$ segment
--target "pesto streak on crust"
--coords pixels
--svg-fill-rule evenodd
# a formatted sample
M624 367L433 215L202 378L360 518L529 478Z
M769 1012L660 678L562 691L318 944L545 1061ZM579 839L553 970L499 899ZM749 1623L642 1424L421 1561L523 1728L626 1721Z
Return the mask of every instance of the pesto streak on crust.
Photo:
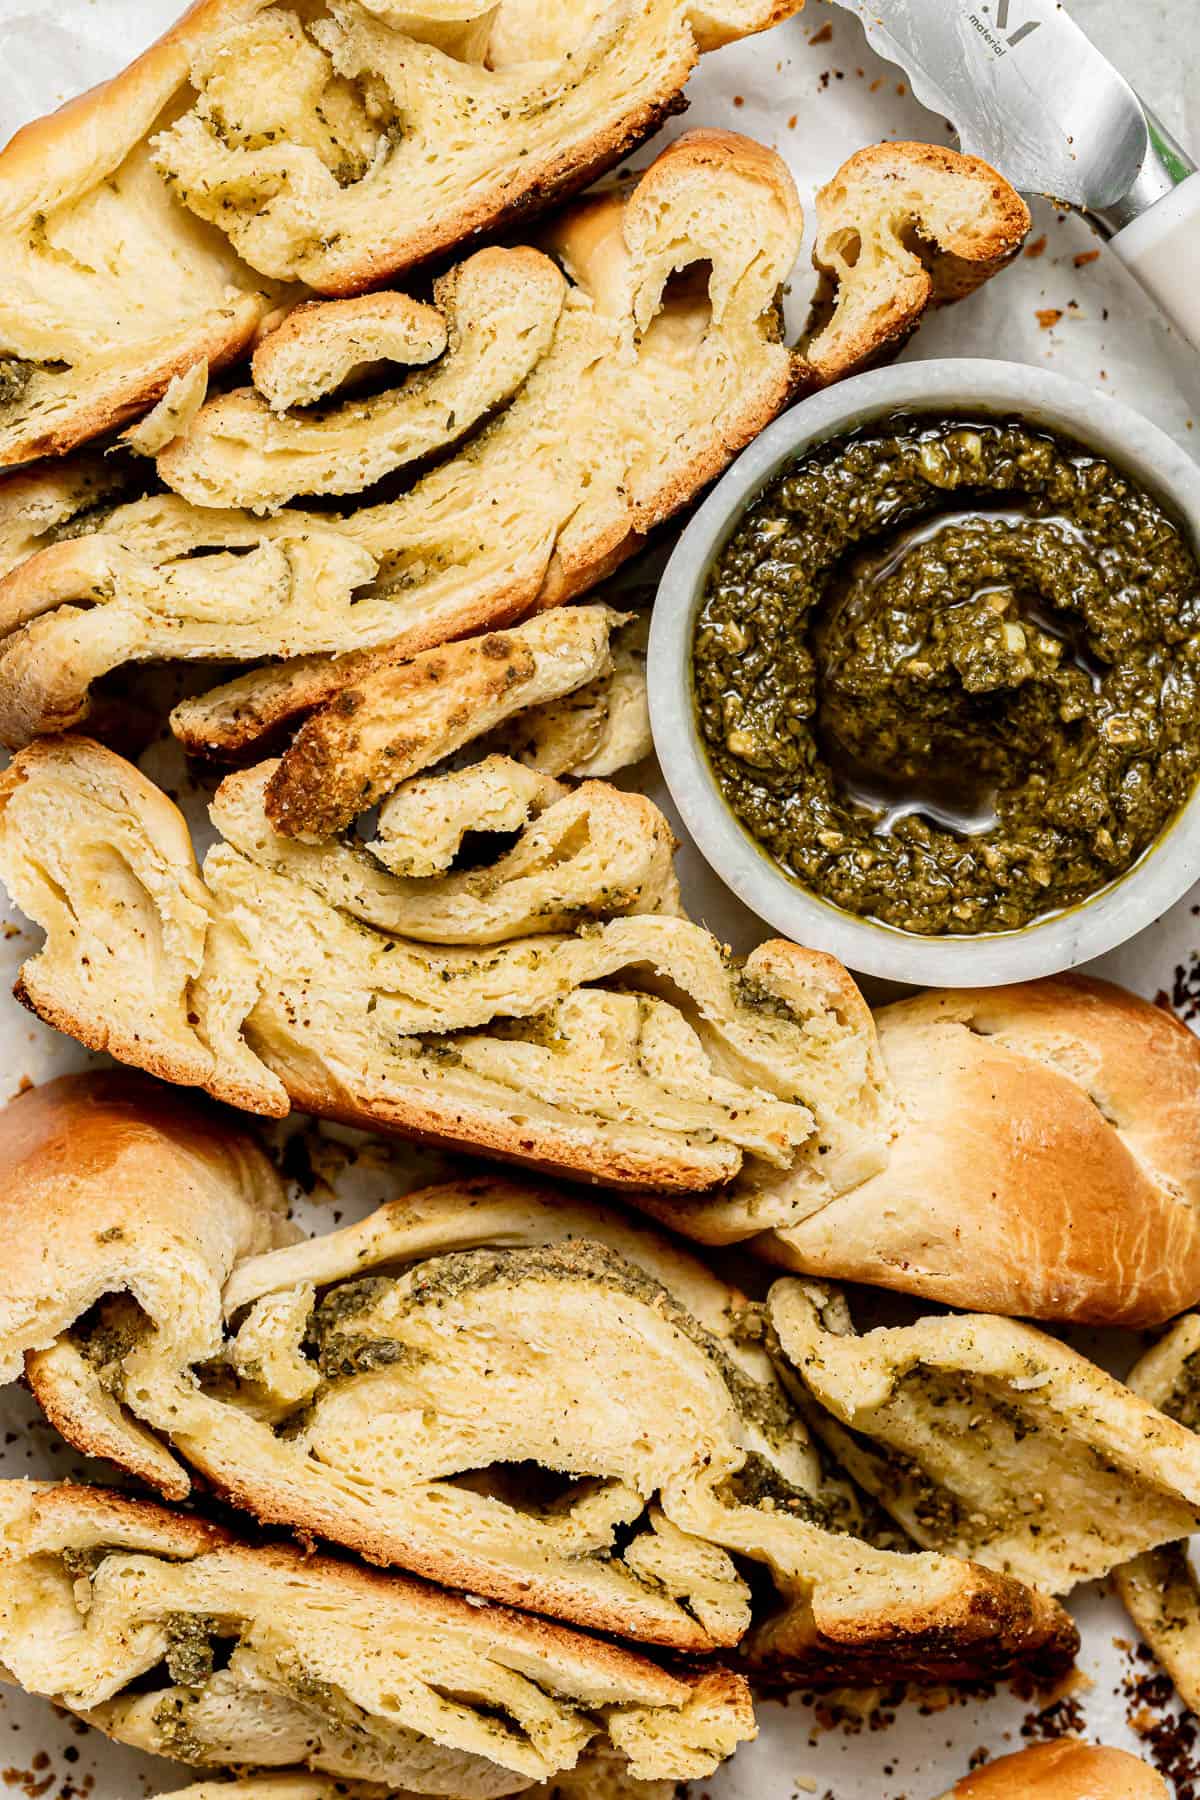
M823 446L784 472L750 508L711 571L694 639L695 689L700 725L719 785L741 822L790 873L839 907L924 935L1011 929L1086 899L1133 866L1187 799L1200 765L1200 567L1181 530L1150 495L1105 459L1018 421L961 422L900 416Z

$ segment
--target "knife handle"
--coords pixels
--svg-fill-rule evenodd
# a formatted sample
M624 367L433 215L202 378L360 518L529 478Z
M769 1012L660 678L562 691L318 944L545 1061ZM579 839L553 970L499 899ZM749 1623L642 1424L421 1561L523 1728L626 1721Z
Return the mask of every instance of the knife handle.
M1191 175L1111 238L1111 246L1164 313L1193 347L1200 350L1200 172Z

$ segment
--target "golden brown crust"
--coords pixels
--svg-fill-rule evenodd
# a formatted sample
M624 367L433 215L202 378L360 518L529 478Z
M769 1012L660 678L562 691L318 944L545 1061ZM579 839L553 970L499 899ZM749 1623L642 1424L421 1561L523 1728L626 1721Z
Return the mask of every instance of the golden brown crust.
M24 217L50 215L80 187L117 168L187 79L192 55L210 34L237 18L244 8L237 0L198 0L162 38L118 75L18 130L0 154L0 231ZM109 379L88 378L77 396L67 391L42 426L33 417L23 426L18 418L0 429L0 466L11 466L40 456L61 455L141 414L162 397L171 381L201 360L218 369L246 351L270 305L260 280L246 269L243 281L230 288L226 304L197 319L186 338L165 350L151 342L129 361L117 360ZM220 260L232 269L236 261L225 251Z
M647 1779L708 1774L756 1729L746 1682L724 1669L675 1673L615 1645L475 1599L440 1592L417 1581L277 1545L254 1546L160 1508L87 1489L12 1482L0 1487L0 1625L7 1678L57 1700L117 1740L202 1765L306 1762L318 1771L391 1779L386 1791L437 1783L442 1790L491 1797L572 1766L593 1737L602 1759ZM141 1672L131 1634L172 1644L164 1610L205 1629L213 1614L228 1622L240 1641L227 1678L186 1684L175 1675L147 1702L133 1685ZM99 1553L89 1581L112 1615L90 1608L63 1553L76 1549ZM492 1698L508 1703L504 1731L493 1728ZM457 1678L462 1691L448 1705L439 1688ZM263 1690L269 1697L271 1737L262 1735ZM56 1622L48 1637L37 1629L43 1614Z
M884 1170L865 1184L762 1241L765 1255L803 1272L876 1283L967 1309L1040 1318L1132 1326L1160 1325L1200 1298L1200 1041L1168 1012L1110 984L1078 975L1006 988L935 992L883 1009L877 1016L882 1054L900 1100L900 1126Z
M796 1607L776 1625L769 1621L753 1633L745 1651L756 1682L769 1691L788 1691L798 1686L827 1688L895 1681L921 1683L993 1680L1018 1670L1039 1680L1060 1676L1072 1665L1079 1649L1079 1633L1068 1613L1053 1600L1004 1575L967 1563L954 1564L936 1601L915 1596L904 1609L882 1615L863 1612L857 1617L811 1613L806 1620Z
M233 1533L214 1522L114 1490L71 1482L20 1484L19 1500L30 1498L39 1536L45 1541L70 1541L68 1534L83 1531L94 1541L153 1546L159 1554L186 1559L237 1544ZM5 1501L9 1499L8 1487L17 1489L18 1484L5 1484Z
M988 163L941 146L902 141L869 146L853 155L816 197L818 234L812 258L823 280L803 346L808 369L824 385L895 355L916 329L926 308L954 303L970 294L1014 258L1030 228L1030 214L1021 196Z
M606 671L610 630L619 617L595 606L430 650L409 661L386 667L340 692L332 705L306 722L272 774L266 793L266 812L275 829L289 835L333 836L405 780L524 707L576 690Z
M942 1800L1169 1800L1169 1790L1162 1778L1140 1759L1119 1750L1063 1739L1005 1756L964 1776Z
M185 1302L162 1258L161 1281L140 1256L139 1241L151 1220L160 1239L168 1218L179 1245L210 1242L231 1268L240 1257L280 1242L274 1227L285 1219L286 1195L271 1162L237 1121L204 1102L190 1101L130 1070L106 1070L58 1078L17 1097L0 1111L0 1228L7 1242L4 1291L0 1298L0 1380L13 1380L18 1364L5 1345L15 1333L27 1349L45 1348L107 1289L91 1287L98 1244L119 1287L132 1277L135 1297L152 1313L168 1315ZM53 1291L46 1292L46 1263L58 1271ZM225 1244L223 1253L209 1235L210 1223Z
M329 283L321 283L321 292L332 297L356 295L388 279L405 275L436 259L473 235L511 233L536 216L572 199L652 137L672 116L687 110L687 102L680 90L691 70L680 67L662 95L639 105L618 124L608 126L570 152L551 157L535 167L522 170L519 182L508 183L508 198L498 204L496 194L460 204L458 210L445 220L432 220L424 230L412 236L399 256L394 251L367 256Z
M193 53L213 32L236 20L246 10L242 0L195 0L170 29L130 65L111 78L18 129L0 154L0 182L3 186L0 220L11 210L51 209L77 171L112 164L114 140L121 147L128 141L132 121L144 120L147 129L174 91L187 80Z

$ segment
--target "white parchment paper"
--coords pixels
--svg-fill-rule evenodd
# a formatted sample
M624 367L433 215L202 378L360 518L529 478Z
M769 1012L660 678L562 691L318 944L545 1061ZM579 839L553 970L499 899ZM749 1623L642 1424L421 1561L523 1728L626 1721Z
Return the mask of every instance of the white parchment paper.
M1069 1724L1099 1740L1137 1748L1125 1685L1137 1672L1130 1625L1116 1601L1096 1588L1076 1595L1070 1603L1084 1633L1084 1684L1063 1707L1038 1721L1039 1702L1004 1690L987 1699L946 1694L888 1709L861 1731L829 1722L801 1697L761 1709L762 1735L719 1777L695 1790L716 1800L932 1800L954 1782L980 1748L998 1754ZM1176 338L1110 254L1077 264L1099 245L1086 226L1039 203L1029 255L972 301L932 320L905 354L909 359L959 354L1004 357L1058 369L1095 385L1099 409L1109 393L1142 410L1189 448L1200 444L1200 359ZM778 149L792 166L805 198L858 146L890 136L950 141L948 127L914 103L899 72L873 58L855 21L823 0L812 0L802 18L707 59L690 87L691 112L670 125L664 138L701 122L747 131ZM120 68L176 16L177 0L0 0L0 136ZM32 1796L124 1800L186 1786L187 1772L123 1751L38 1702L0 1688L0 1783ZM1200 39L1197 0L1072 0L1072 11L1181 139L1200 152ZM88 1056L7 1001L7 988L38 937L17 915L0 915L0 1102L19 1087L86 1064ZM1200 988L1200 888L1099 968L1149 996L1164 994L1186 1017ZM360 1161L310 1198L297 1193L298 1215L313 1229L329 1229L331 1205L350 1217L427 1175L430 1161L404 1152ZM0 1475L60 1476L83 1471L19 1389L0 1392ZM681 868L690 909L743 948L763 935L762 928L720 887L685 841ZM179 792L184 772L172 750L159 746L145 760L150 774ZM811 283L803 258L793 281L792 314L802 319ZM1051 328L1037 318L1052 308L1062 315ZM1128 1359L1134 1344L1105 1348ZM337 1132L323 1138L336 1160Z

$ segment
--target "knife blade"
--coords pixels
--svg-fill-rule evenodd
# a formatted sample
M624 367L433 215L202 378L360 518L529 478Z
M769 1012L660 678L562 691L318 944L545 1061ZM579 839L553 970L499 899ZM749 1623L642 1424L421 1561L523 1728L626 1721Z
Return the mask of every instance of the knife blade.
M1146 109L1130 85L1077 26L1058 0L837 0L861 19L872 48L907 72L915 96L954 125L963 149L986 159L1023 192L1043 195L1095 214L1104 214L1131 192L1153 147Z
M1041 195L1084 212L1185 335L1200 348L1200 176L1193 161L1069 15L1060 0L835 0L859 19L876 54L905 71L916 99L951 123L964 151L981 157L1027 195Z

